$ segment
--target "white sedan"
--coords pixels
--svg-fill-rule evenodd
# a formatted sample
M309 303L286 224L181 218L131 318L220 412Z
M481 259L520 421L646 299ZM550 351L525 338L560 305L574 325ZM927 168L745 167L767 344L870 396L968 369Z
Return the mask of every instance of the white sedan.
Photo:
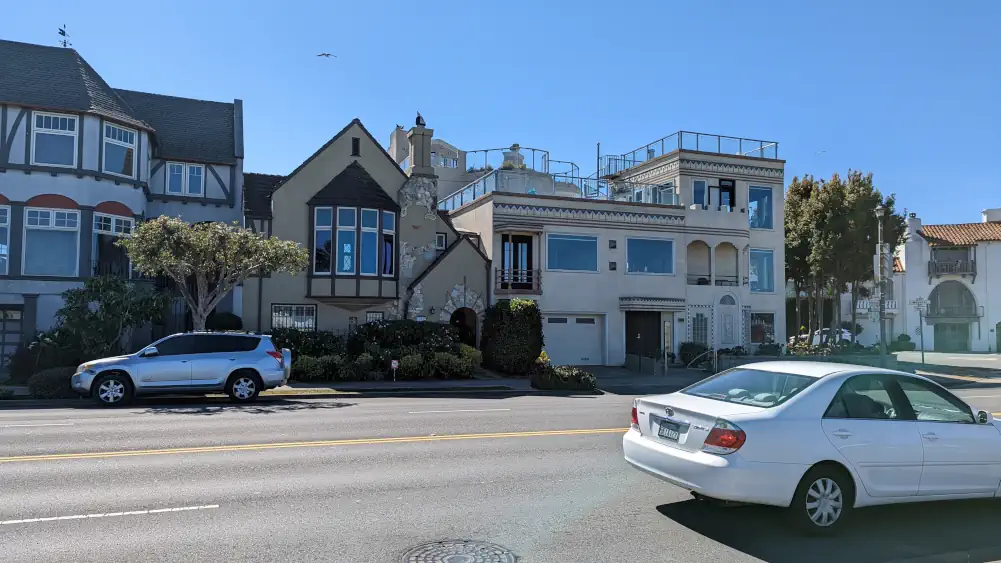
M639 398L633 402L631 428L623 438L624 458L635 467L692 492L695 498L788 507L791 518L808 532L829 533L840 527L854 508L895 503L1001 497L1001 425L989 412L976 410L938 384L917 375L862 366L820 362L760 362L733 368L675 393Z

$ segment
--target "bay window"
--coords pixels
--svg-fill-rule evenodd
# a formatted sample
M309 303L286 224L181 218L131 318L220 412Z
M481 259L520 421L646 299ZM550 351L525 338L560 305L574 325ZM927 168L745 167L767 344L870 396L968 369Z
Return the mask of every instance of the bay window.
M315 208L314 213L313 270L314 274L331 274L332 227L332 208Z
M356 241L357 219L357 208L337 207L337 228L336 237L337 250L336 255L336 274L356 274Z
M775 292L775 275L774 254L774 250L750 249L749 277L750 289L753 292Z
M314 211L313 256L313 274L377 276L395 276L396 224L396 212L369 208L341 207L315 207Z
M10 208L7 206L0 206L0 275L8 275L8 262L10 254L9 249L10 231L9 233L10 219Z
M27 208L25 213L22 275L37 276L75 277L78 273L79 255L79 212L74 210Z
M204 166L197 164L189 164L168 162L165 183L165 190L167 194L193 196L200 197L204 195Z
M77 165L77 147L78 137L77 117L72 116L35 112L32 130L31 164L72 168Z
M361 209L361 216L360 264L360 274L367 276L375 276L379 274L379 231L378 227L379 219L379 214L378 210L372 209Z
M126 251L115 244L120 237L128 236L132 233L134 225L134 219L98 213L95 213L93 230L91 255L92 263L92 275L97 276L109 275L126 278L130 277L131 271L130 261Z
M393 276L395 272L395 254L396 214L391 211L383 211L382 241L383 257L382 276Z
M137 134L135 130L127 129L119 126L106 123L104 129L104 153L103 172L111 174L131 178L135 177Z

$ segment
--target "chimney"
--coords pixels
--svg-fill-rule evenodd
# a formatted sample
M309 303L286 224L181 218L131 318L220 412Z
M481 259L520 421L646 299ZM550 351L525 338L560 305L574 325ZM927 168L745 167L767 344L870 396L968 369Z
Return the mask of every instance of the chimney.
M912 237L918 236L917 235L922 226L921 220L913 212L909 213L906 222L906 233L909 239Z
M986 209L982 211L982 222L986 223L989 222L1001 222L1001 208L994 208L990 209Z
M406 160L409 155L409 144L407 140L407 134L401 125L397 125L391 135L388 152L397 164L401 164Z
M418 112L415 124L406 135L409 142L410 166L411 176L416 175L435 176L435 172L431 165L431 143L434 131L431 129L426 128L426 123L422 117Z

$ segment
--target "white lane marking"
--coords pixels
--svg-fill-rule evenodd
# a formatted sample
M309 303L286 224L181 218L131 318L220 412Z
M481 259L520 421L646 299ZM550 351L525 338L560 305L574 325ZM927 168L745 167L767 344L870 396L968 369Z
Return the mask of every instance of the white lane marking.
M10 525L34 523L98 518L155 514L170 512L177 512L207 510L219 508L219 505L203 505L199 506L191 506L159 509L103 513L75 515L11 520L0 521L0 525Z
M444 413L451 413L474 412L488 412L509 411L512 409L502 408L496 409L469 409L447 410L412 411L407 414L421 414Z
M965 399L980 398L1001 398L1001 395L962 395L964 396L960 396Z
M27 427L42 427L65 426L72 426L76 423L25 423L23 424L8 424L0 426L0 427L4 428Z

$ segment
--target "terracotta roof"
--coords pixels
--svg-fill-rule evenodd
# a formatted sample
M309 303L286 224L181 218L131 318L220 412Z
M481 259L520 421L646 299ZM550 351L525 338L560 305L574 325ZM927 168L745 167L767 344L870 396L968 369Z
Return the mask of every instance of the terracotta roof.
M900 258L895 256L893 259L893 273L900 273L904 272L904 268Z
M980 242L1001 241L1001 222L983 222L979 223L972 223L937 225L926 225L918 233L928 241L931 246L968 246L975 245Z

